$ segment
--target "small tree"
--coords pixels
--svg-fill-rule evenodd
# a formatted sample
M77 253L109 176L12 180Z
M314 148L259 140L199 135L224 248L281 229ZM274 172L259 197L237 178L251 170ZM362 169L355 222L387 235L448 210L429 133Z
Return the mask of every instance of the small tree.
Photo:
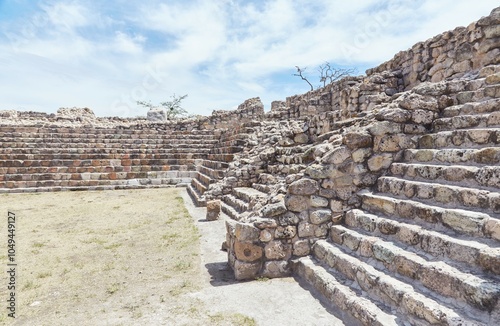
M151 103L151 101L137 101L137 104L150 109L156 108L160 108L165 109L168 120L174 119L183 116L185 116L189 113L185 109L181 107L181 101L185 99L189 95L185 95L177 97L175 94L171 96L172 100L171 101L161 102L156 106Z
M321 86L324 87L328 84L330 84L352 74L356 73L356 69L352 68L347 68L349 69L331 67L330 62L325 62L325 64L319 66L318 71L320 74L320 81L323 85ZM298 71L292 75L300 77L303 80L307 82L310 87L311 91L315 89L312 84L303 74L306 68L300 68L299 66L295 66Z
M320 82L322 82L324 87L328 84L330 84L345 77L353 74L356 73L356 69L352 68L345 69L339 68L331 67L329 62L325 62L325 64L319 66L318 71L320 74Z
M308 68L300 68L299 66L295 66L297 70L297 73L293 74L295 76L301 77L300 78L308 83L311 89L311 92L314 89L312 84L309 81L303 74L303 72Z

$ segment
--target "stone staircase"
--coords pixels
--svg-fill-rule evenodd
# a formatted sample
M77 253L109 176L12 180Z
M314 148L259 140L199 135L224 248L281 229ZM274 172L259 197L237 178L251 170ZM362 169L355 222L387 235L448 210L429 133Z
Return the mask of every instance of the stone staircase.
M162 132L146 128L103 128L26 126L20 127L0 126L0 192L20 192L101 189L160 187L188 184L196 174L196 160L209 158L211 148L218 142L210 131L166 131Z
M265 193L252 187L236 187L238 188L233 188L231 194L224 195L222 198L221 208L224 213L234 220L240 220L243 213L250 211L255 202L261 199L266 199L269 195Z
M188 192L196 205L197 206L206 206L207 201L204 195L205 192L209 189L210 185L220 180L224 177L230 162L232 162L234 158L234 154L241 152L246 144L246 140L250 131L249 128L243 128L243 130L238 129L226 132L221 136L219 141L211 148L206 160L201 160L199 165L197 165L197 172L187 188Z
M348 312L365 325L500 325L500 97L500 85L486 78L475 82L480 88L457 93L455 105L444 108L432 124L432 133L419 136L417 149L405 149L401 161L392 163L387 174L379 178L375 189L361 192L362 206L346 212L344 224L331 226L329 239L317 241L313 246L312 255L294 260L294 270L333 304Z

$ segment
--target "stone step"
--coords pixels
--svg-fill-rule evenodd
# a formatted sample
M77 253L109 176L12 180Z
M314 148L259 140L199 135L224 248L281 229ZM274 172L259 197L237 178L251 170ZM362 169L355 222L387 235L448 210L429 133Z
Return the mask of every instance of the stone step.
M269 185L263 184L253 183L251 187L258 191L262 193L268 194L270 192L270 188Z
M186 165L188 170L195 169L194 163L194 159L184 159L186 160L178 159L127 159L91 159L73 160L59 159L37 160L0 160L0 168L11 168L34 167L76 167L83 166L111 166L115 167L120 166L135 166L139 165L156 166L173 166Z
M213 161L223 162L228 163L232 162L234 158L234 154L214 154L210 153L204 157L205 159Z
M190 196L197 207L205 207L206 205L206 200L198 191L193 185L192 182L187 187L187 191Z
M472 148L490 146L495 146L500 144L500 128L480 128L476 129L465 129L450 131L443 131L432 134L427 134L420 137L418 141L418 147L424 149L435 149L446 148L461 147Z
M400 163L396 162L390 165L390 171L391 175L408 179L427 182L435 182L446 183L452 185L478 188L496 190L500 187L500 180L498 180L500 173L500 166L482 166L452 165L423 164L419 163Z
M372 214L367 213L362 210L356 209L352 209L345 214L345 224L353 229L359 229L368 234L381 238L386 241L390 242L399 243L401 247L405 247L409 250L422 254L422 250L426 253L426 257L430 259L440 260L444 259L449 262L458 262L455 267L459 266L463 271L467 269L472 272L479 273L483 272L500 275L500 248L491 246L485 243L478 242L474 237L455 237L432 230L429 230L421 226L398 221ZM464 267L464 262L468 267Z
M195 151L187 153L179 153L171 149L158 149L146 148L142 149L106 148L58 148L49 149L45 148L4 148L0 150L0 159L6 160L11 159L39 159L54 158L77 159L98 159L133 158L161 158L166 159L203 157L209 155Z
M384 242L372 237L364 237L340 226L335 226L334 232L345 231L341 236L333 235L340 243L333 244L323 240L317 241L313 247L313 253L316 259L332 268L357 285L372 298L391 307L407 319L412 320L416 324L422 324L421 318L430 324L450 325L469 324L491 319L488 312L495 307L499 287L492 282L487 283L459 271L446 270L450 267L442 263L429 263L410 252L404 255L405 251L389 243ZM468 316L464 316L464 311L457 306L446 304L440 295L433 295L416 287L420 283L434 291L456 299L463 305L466 302L474 307L467 307ZM361 253L356 249L350 250L343 244L358 236L364 247ZM362 254L378 261L381 265L376 268L364 261ZM406 277L413 279L412 285L405 281ZM480 320L470 320L479 316ZM418 266L418 274L414 269Z
M18 141L16 142L0 142L0 148L10 148L14 151L22 148L26 149L31 148L41 148L39 147L54 149L60 148L63 149L70 148L77 149L96 148L137 149L169 149L178 152L191 152L210 153L212 147L200 144L196 145L192 144L161 144L157 143L153 144L141 143L126 143L122 142L94 143L89 142L73 143L69 142L65 143L51 142L53 143L43 142L28 142Z
M207 167L202 165L198 165L197 168L199 172L210 177L211 178L215 180L218 180L223 178L225 173L225 169L215 169Z
M434 132L455 130L460 129L487 128L500 127L500 110L492 113L487 114L471 115L462 115L453 117L436 119L432 124L432 129Z
M491 216L496 216L496 213L500 213L500 193L481 189L436 183L431 181L427 182L401 179L396 177L380 177L377 182L378 191L384 193L389 193L397 197L405 199L405 198L417 200L426 203L439 205L446 208L457 208L477 211L487 213ZM490 182L494 181L491 179L486 179Z
M199 181L208 189L209 185L215 182L216 182L216 180L198 171L196 174L196 179Z
M265 193L253 188L243 187L233 188L233 193L238 199L242 200L247 203L250 203L252 200L260 198L267 198L268 194Z
M477 149L458 148L456 149L408 149L404 151L404 161L413 163L416 162L421 162L441 164L448 164L452 165L456 164L463 165L470 165L479 166L487 164L491 165L500 164L500 147L488 147L487 146Z
M487 113L497 112L500 105L500 98L494 98L490 99L484 101L474 102L456 105L445 108L442 112L443 117L452 117L466 115L480 114Z
M77 143L84 142L87 140L92 143L106 143L115 142L132 143L185 144L195 145L198 144L206 144L212 146L220 144L219 139L211 136L196 136L184 135L176 137L171 137L152 134L138 135L126 135L110 134L106 135L80 134L61 134L57 133L45 134L27 134L5 133L0 133L3 141L7 142L44 142L51 143L55 142L60 143Z
M394 198L378 194L374 194L368 191L362 191L360 194L363 201L362 208L372 213L379 213L389 217L394 217L412 220L416 223L424 226L428 229L433 229L440 232L449 233L453 231L459 234L464 234L487 239L490 238L500 241L500 220L493 218L488 214L466 210L445 208L431 205L412 200L406 200Z
M210 148L210 154L232 154L241 152L244 148L240 146L232 146L228 147L214 147Z
M483 86L476 89L472 89L463 91L456 93L455 97L458 103L458 104L462 104L475 103L486 101L492 99L491 86L488 86L480 85Z
M200 195L203 195L204 193L208 188L208 187L201 183L198 179L194 178L193 178L191 182L191 185L197 190Z
M0 137L30 137L34 138L41 137L56 137L59 135L69 138L84 138L88 136L90 138L102 137L113 138L127 138L178 139L186 138L195 139L212 139L216 138L213 131L209 130L205 131L199 131L195 130L186 132L182 132L160 131L149 128L137 130L129 130L118 128L110 128L106 129L96 128L69 128L65 127L51 128L40 127L20 126L10 126L0 125Z
M240 218L240 214L232 207L227 204L223 201L221 203L221 210L232 219L238 221Z
M243 200L231 194L227 194L227 195L222 196L222 201L229 206L233 208L236 212L241 213L242 213L248 210L249 206L248 202L246 202ZM233 192L234 194L234 189Z
M11 181L34 181L57 180L107 180L128 179L159 178L193 178L197 175L197 171L132 171L128 172L93 172L71 173L64 173L60 172L52 173L43 173L9 174L2 175L1 180L6 182Z
M90 187L94 190L95 187L100 187L100 189L105 189L101 187L112 187L109 189L120 189L119 187L125 188L129 187L158 186L162 185L167 186L186 186L191 182L192 178L141 178L139 179L128 179L106 180L54 180L32 181L14 181L0 182L0 193L19 192L48 191L61 191L59 190L52 190L52 188L81 188L86 189ZM38 189L46 189L44 190L28 190L33 188Z
M304 171L307 166L308 165L302 164L275 164L267 166L268 173L281 176L286 176L290 174L295 174Z
M228 168L229 166L229 164L225 162L209 160L204 159L201 163L203 167L209 168L215 170L224 170Z
M42 187L18 188L0 188L0 194L9 193L24 193L47 192L77 191L91 191L114 190L137 189L164 188L181 187L188 186L184 183L178 182L180 183L174 184L167 183L163 184L153 184L153 183L144 185L138 184L129 184L131 185L123 184L111 185L89 186L64 186ZM157 182L159 180L153 180Z
M292 263L293 269L298 276L322 295L334 310L339 309L348 313L362 325L369 326L380 326L401 325L397 320L397 316L391 314L383 310L372 301L361 294L359 290L351 287L331 273L315 259L310 257L303 257L296 260Z

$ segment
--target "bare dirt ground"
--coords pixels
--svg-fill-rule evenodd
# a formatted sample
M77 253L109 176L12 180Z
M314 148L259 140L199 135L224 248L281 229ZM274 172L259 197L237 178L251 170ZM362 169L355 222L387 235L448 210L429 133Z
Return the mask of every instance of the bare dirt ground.
M162 189L88 192L73 192L0 195L0 212L4 217L0 227L0 262L7 271L7 216L9 210L16 214L16 319L7 316L6 301L9 297L7 272L0 279L0 324L7 325L324 325L343 325L341 321L332 315L292 278L246 282L236 282L226 264L226 254L219 249L225 237L224 221L205 222L205 209L194 207L185 189Z

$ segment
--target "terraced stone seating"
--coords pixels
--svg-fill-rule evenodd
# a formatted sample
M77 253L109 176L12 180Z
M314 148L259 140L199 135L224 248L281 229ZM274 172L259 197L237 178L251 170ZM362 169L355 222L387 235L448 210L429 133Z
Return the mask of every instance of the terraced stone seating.
M127 188L160 187L176 185L187 185L196 175L196 163L200 160L209 159L210 149L218 141L211 131L195 131L191 132L175 131L158 131L152 128L143 129L64 127L22 127L0 126L0 191L6 192L78 190L93 189L116 189Z
M219 140L210 150L207 159L198 161L199 163L196 168L197 171L187 189L196 206L206 206L207 201L204 194L212 184L223 178L230 162L234 160L234 154L240 152L246 144L246 140L248 137L248 130L244 128L241 130L238 128L234 130L224 132Z
M346 311L366 325L399 325L407 323L414 325L496 325L500 323L500 122L500 88L497 68L492 68L491 75L472 81L478 89L456 93L457 104L445 108L439 112L439 117L432 122L431 133L416 137L417 148L404 150L401 161L392 163L387 174L379 178L374 189L361 192L362 204L360 208L347 211L343 225L331 225L329 239L317 241L312 247L312 255L295 260L294 267L297 273L337 306Z

